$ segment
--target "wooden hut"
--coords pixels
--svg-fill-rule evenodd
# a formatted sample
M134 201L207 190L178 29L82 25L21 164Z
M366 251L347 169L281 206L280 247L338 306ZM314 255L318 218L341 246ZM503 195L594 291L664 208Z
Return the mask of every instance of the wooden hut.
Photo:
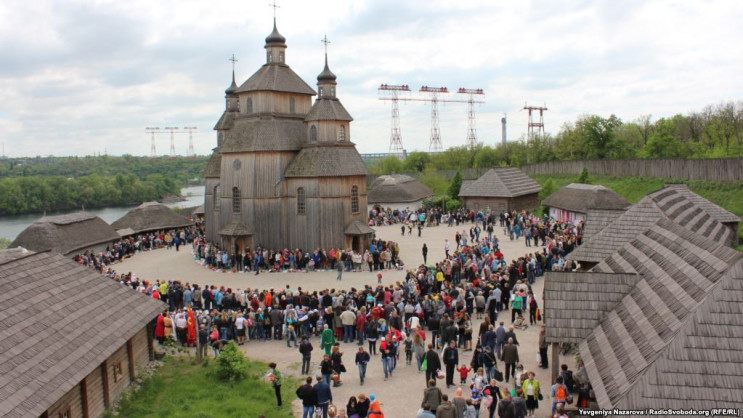
M416 210L422 207L424 199L433 196L433 191L429 188L414 178L407 175L383 175L376 178L371 185L367 197L369 207L368 210L376 209L378 211L382 211L389 208L395 210L402 210L407 209L412 210Z
M505 211L517 211L534 209L539 206L539 193L541 186L517 168L510 167L506 168L492 168L480 177L460 189L459 196L464 207L475 210L482 210L489 209L497 213L501 213Z
M11 243L10 247L22 247L35 252L43 252L52 251L66 256L80 253L90 250L94 252L103 250L109 245L120 238L115 229L99 217L84 211L70 214L55 216L44 216L22 231L15 240Z
M703 207L688 198L688 194L683 192L676 188L664 188L650 194L634 205L614 221L566 256L567 261L577 261L581 270L588 270L617 251L623 245L645 231L662 218L667 218L692 231L725 245L731 245L735 233L720 222Z
M172 209L162 204L155 202L146 202L131 210L121 218L110 225L117 230L131 229L135 233L139 233L152 231L182 228L194 225L194 223L186 217L179 214Z
M562 222L569 222L575 224L586 221L586 214L592 209L616 211L620 213L627 209L631 204L625 199L612 190L600 185L593 185L577 183L572 183L560 189L545 199L541 204L549 208L549 213L550 217Z
M35 253L20 249L0 251L0 290L5 298L0 314L0 416L7 418L36 417L54 418L63 417L97 417L102 415L134 380L138 371L153 358L152 333L148 331L149 324L166 305L109 279L90 269L82 267L62 255L49 252Z
M733 234L728 236L729 240L728 246L734 247L738 245L738 227L740 220L738 216L732 213L691 191L686 184L666 184L664 187L665 190L672 190L683 196L705 211L712 217L727 227Z
M606 274L639 274L640 278L632 288L603 318L579 344L579 351L598 402L601 409L694 408L710 405L721 408L740 408L743 404L743 327L743 311L739 308L743 296L743 254L667 219L663 217L594 268L594 272ZM570 303L570 294L563 294L562 303ZM552 312L544 311L547 319ZM583 314L575 312L577 318Z

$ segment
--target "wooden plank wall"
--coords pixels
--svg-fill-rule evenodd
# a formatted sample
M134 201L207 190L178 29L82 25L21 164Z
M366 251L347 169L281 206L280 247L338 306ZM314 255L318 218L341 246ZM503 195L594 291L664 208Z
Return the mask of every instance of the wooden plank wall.
M95 417L99 416L104 412L105 408L103 390L102 376L100 367L96 369L88 375L85 379L87 391L88 410L91 417Z
M743 158L728 158L724 159L706 159L692 160L670 159L646 159L553 161L523 166L521 170L530 175L536 175L562 174L569 175L580 174L584 167L588 168L589 174L628 177L651 177L690 180L739 181L743 180Z
M253 101L253 113L264 113L287 114L291 114L289 102L290 97L294 97L295 101L295 110L294 114L301 115L305 115L309 112L312 105L312 99L310 96L295 94L271 92L252 92L240 95L240 113L246 113L247 107L247 98L251 97Z
M47 411L47 415L54 418L59 417L61 413L66 412L69 407L71 417L83 417L83 410L82 406L80 384L76 385L69 391L54 403Z
M128 355L126 345L122 345L107 361L106 364L107 366L110 398L112 401L120 396L130 383L128 360ZM118 363L116 362L121 362L121 373L118 381L115 380L114 366Z

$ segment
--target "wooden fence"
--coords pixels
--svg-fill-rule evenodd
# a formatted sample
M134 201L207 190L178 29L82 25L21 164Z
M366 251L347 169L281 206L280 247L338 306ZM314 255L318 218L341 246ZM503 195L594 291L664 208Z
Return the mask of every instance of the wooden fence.
M684 180L743 181L743 158L727 158L725 159L706 159L692 160L670 159L646 159L553 161L523 166L521 168L527 175L576 175L581 173L585 166L588 170L590 175L602 175L622 177L645 177L664 178Z

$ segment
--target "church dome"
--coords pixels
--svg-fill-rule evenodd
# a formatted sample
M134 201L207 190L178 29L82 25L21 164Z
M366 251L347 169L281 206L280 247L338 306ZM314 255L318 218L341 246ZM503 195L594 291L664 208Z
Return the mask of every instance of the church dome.
M234 71L231 85L225 90L225 94L230 95L234 94L237 90L238 86L237 87L234 75Z
M265 38L266 46L285 46L286 38L284 37L278 32L275 19L274 18L274 23L273 30L269 36Z
M323 70L318 76L317 78L318 82L335 82L336 80L336 76L329 68L327 61L327 56L326 54L325 62L325 66Z

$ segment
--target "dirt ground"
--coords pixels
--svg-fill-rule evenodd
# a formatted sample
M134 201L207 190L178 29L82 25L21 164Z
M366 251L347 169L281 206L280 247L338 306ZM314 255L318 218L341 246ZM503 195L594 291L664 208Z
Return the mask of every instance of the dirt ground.
M131 272L147 280L178 280L191 283L222 285L235 289L256 288L283 288L288 284L293 290L300 286L304 290L361 287L366 284L376 286L376 272L344 273L341 282L336 281L336 271L304 273L262 273L258 275L244 273L216 272L201 266L192 256L191 249L187 246L179 251L162 249L139 254L113 267L120 273ZM348 372L342 375L343 385L333 389L334 404L343 409L350 396L375 394L381 402L383 411L387 417L414 417L420 406L425 386L424 374L419 374L415 365L406 366L403 353L393 376L385 382L379 356L373 356L368 366L365 384L361 386L353 359L357 350L356 343L341 344ZM421 250L423 243L428 244L428 263L444 258L444 239L449 239L452 251L456 246L453 242L456 231L469 231L470 223L455 227L440 226L424 228L421 238L414 230L412 235L401 236L399 226L375 227L377 237L399 243L401 257L407 266L414 266L423 262ZM519 355L525 370L534 371L543 389L544 399L541 403L536 416L545 417L551 413L551 401L548 394L551 383L548 369L539 369L537 359L539 326L532 326L527 329L516 331L520 344ZM241 348L250 359L268 362L276 362L284 373L300 377L301 356L296 348L287 348L284 341L249 342ZM501 239L500 248L508 261L542 248L525 246L523 240L512 241ZM281 390L286 403L292 399L295 416L301 417L301 402L293 395L296 388L286 387ZM312 375L318 374L321 357L318 338L313 338ZM387 285L396 283L404 278L404 271L390 270L383 272L383 283ZM541 306L544 276L537 279L533 289ZM469 364L473 352L460 351L460 363ZM446 389L444 381L438 381L442 391L453 397L456 388ZM501 313L499 317L509 326L510 314ZM481 321L473 319L473 327L477 330ZM573 363L571 358L561 357L561 362ZM504 373L504 365L498 361L498 369ZM486 411L481 411L480 416L487 417ZM459 377L455 376L455 383L459 383Z

